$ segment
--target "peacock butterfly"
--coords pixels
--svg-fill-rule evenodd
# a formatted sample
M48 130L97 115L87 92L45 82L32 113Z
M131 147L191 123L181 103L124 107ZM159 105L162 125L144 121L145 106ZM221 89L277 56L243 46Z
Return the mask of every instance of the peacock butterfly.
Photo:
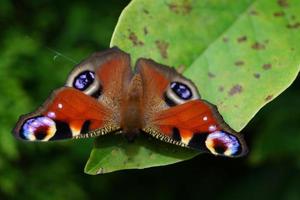
M201 98L195 85L172 68L157 63L150 59L140 58L136 63L134 73L131 68L130 56L116 47L94 54L76 66L70 74L64 87L55 90L43 105L36 112L21 116L14 130L14 135L18 138L30 141L53 141L63 139L95 137L106 134L122 134L130 141L140 134L148 134L163 141L204 152L209 152L213 154L231 157L243 156L248 150L242 135L236 132L226 124L215 106Z

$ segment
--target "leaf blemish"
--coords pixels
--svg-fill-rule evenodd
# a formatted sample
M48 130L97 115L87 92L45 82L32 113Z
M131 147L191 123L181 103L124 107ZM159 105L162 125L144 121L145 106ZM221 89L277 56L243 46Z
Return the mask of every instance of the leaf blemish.
M133 32L132 33L129 29L130 32L128 37L130 41L131 39L131 41L134 47L135 46L142 46L145 44L143 42L138 39L137 35Z
M264 64L263 63L263 68L264 70L268 70L272 68L272 64L268 63Z
M259 79L261 75L258 73L254 73L253 76L257 79Z
M242 36L237 39L238 43L241 43L247 41L247 37L246 36Z
M278 12L273 13L274 17L281 17L285 15L286 14L282 11Z
M252 46L251 45L252 49L258 50L262 50L265 49L265 45L258 42L255 42Z
M167 48L168 50L169 45L168 43L163 41L157 40L155 42L156 46L160 52L160 53L162 57L162 58L167 59L168 57Z
M149 11L147 9L143 9L143 11L145 14L149 14Z
M148 33L148 31L147 27L143 27L145 28L143 30L145 35L149 34Z
M223 86L219 86L218 90L221 92L225 91L224 90L224 87Z
M253 16L259 15L258 14L258 12L256 10L252 10L248 13Z
M171 3L167 4L169 9L176 14L181 14L185 15L190 13L192 9L192 6L190 1L188 0L183 0L185 1L181 4Z
M265 99L265 101L269 101L272 100L273 96L274 95L268 95Z
M277 0L277 2L280 7L284 7L285 8L289 6L289 4L287 0Z
M208 72L208 77L211 78L215 78L216 75L210 72Z
M245 61L239 60L235 62L235 65L238 66L242 66L246 63L244 62Z
M223 42L226 43L230 40L226 37L223 37Z
M290 29L295 29L300 28L300 22L296 22L292 24L288 24L286 27Z
M234 85L228 92L228 93L231 97L232 96L242 92L243 90L242 86L238 84Z

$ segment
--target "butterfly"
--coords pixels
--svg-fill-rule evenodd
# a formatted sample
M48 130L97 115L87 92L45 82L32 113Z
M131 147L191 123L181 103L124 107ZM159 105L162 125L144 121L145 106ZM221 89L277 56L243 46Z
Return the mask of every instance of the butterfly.
M29 141L52 141L66 139L96 137L107 134L121 134L131 142L140 134L147 134L161 140L172 144L218 155L230 157L237 157L246 154L247 148L243 136L232 129L227 125L218 111L216 106L202 99L194 83L183 76L174 69L157 63L150 59L141 58L137 61L133 72L131 66L130 55L117 48L113 47L105 51L95 53L75 67L68 77L65 86L55 90L41 107L34 112L21 116L13 132L17 138Z

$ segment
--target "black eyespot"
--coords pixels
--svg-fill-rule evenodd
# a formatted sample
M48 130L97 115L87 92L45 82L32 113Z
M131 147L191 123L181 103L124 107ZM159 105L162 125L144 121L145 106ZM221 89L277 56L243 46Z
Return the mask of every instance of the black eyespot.
M192 92L190 88L186 85L182 83L178 82L172 82L170 86L173 92L180 98L184 100L188 100L192 98Z
M95 77L95 73L91 71L85 71L81 72L78 76L76 76L73 83L73 87L79 90L83 91L89 87L94 81Z

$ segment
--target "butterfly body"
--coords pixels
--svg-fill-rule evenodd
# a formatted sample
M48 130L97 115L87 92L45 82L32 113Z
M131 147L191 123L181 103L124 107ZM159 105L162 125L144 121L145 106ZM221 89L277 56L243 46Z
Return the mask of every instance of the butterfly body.
M243 137L228 126L223 119L215 106L202 99L195 85L172 68L159 64L149 59L141 58L137 61L133 70L130 61L130 56L117 48L112 48L104 52L96 53L75 67L69 76L65 86L55 91L38 111L22 116L14 129L15 136L22 139L32 141L44 141L64 139L94 137L106 134L117 133L123 134L129 141L133 141L139 134L148 134L161 140L181 146L195 149L204 152L210 152L214 154L232 157L244 155L247 150Z
M138 75L134 75L127 89L125 97L122 103L121 120L120 129L121 127L122 132L126 138L130 141L134 140L136 136L140 133L144 126L144 118L143 101L142 96L143 98L143 93L142 82L141 77L137 74Z

